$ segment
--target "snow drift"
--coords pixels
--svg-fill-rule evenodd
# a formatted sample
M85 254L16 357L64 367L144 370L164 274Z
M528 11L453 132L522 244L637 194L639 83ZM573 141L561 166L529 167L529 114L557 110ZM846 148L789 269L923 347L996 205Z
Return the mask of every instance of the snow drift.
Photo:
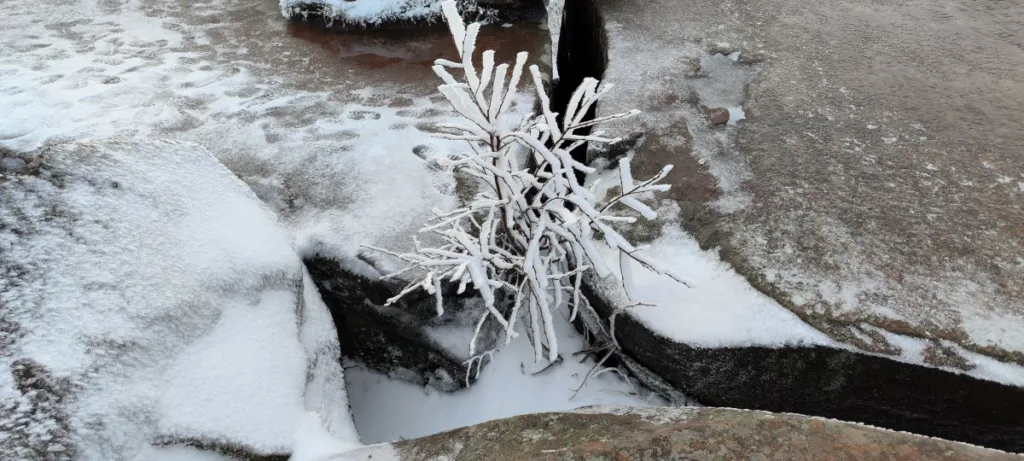
M0 167L0 329L0 459L151 459L184 445L252 455L290 454L296 429L310 411L317 413L330 433L342 441L357 443L343 388L337 338L325 308L282 227L245 185L200 147L185 143L114 140L59 145L34 158L6 154Z

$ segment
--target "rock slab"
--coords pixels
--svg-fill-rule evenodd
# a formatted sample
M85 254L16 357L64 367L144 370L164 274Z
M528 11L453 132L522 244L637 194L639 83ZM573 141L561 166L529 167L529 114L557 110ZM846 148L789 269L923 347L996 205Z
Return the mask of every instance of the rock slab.
M832 0L811 4L790 0L764 0L727 7L717 2L674 2L666 0L643 4L612 0L601 5L609 25L611 54L609 76L651 114L648 128L653 141L637 157L687 166L697 177L680 179L678 191L687 226L705 247L720 247L722 256L753 283L810 324L840 341L870 352L898 356L933 366L971 371L972 353L1024 366L1024 135L1019 128L1024 122L1024 7L997 1L887 4L858 0ZM734 129L718 133L687 113L730 96L746 113ZM687 76L683 68L695 52L705 64L725 55L757 75L745 86L731 87L730 74L705 67L702 76ZM923 352L910 352L888 333L929 341ZM677 48L660 61L647 58L668 47ZM702 180L714 188L691 187Z
M1018 127L1024 124L1024 42L1021 7L996 1L886 4L857 0L830 0L811 4L790 0L763 0L743 3L610 0L600 4L608 30L609 65L605 79L619 86L601 108L606 114L639 107L645 113L617 135L639 130L646 135L634 158L634 174L651 174L666 163L673 163L671 198L678 207L678 222L705 248L713 248L755 287L829 338L834 344L784 344L750 344L741 337L729 338L740 346L713 347L669 340L630 318L619 317L619 341L633 357L697 399L709 404L811 413L1022 451L1021 416L1014 408L1024 399L1024 180L1024 137ZM706 116L711 108L726 108L729 119L720 110L713 121Z
M675 408L637 409L591 407L568 413L533 414L489 422L424 438L398 442L389 447L373 447L328 459L336 461L392 459L405 461L452 460L656 460L840 460L877 461L885 460L1014 461L1022 457L985 448L822 418L721 408Z

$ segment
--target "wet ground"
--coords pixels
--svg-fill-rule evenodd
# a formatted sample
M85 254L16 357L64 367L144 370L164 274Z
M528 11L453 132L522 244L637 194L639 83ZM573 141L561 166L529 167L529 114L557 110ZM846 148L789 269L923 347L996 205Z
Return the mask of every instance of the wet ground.
M426 169L423 158L457 149L459 145L429 137L431 125L452 116L446 101L435 94L438 81L429 67L434 58L456 56L443 27L345 32L285 21L275 0L179 1L133 0L39 1L31 9L14 0L0 0L0 8L8 12L0 39L0 105L9 111L0 121L0 147L27 151L60 141L106 136L165 137L196 142L207 148L246 182L295 229L300 244L347 254L361 242L408 243L404 236L422 221L430 207L451 203L452 177ZM539 23L519 23L505 27L499 23L483 28L481 45L495 48L503 60L524 49L540 64L545 35Z

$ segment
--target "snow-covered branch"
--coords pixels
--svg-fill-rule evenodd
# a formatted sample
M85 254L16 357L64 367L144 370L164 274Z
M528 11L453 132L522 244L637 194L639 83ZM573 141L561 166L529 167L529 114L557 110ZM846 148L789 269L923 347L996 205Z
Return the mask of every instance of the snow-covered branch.
M551 107L538 66L526 67L527 53L519 53L514 63L495 65L493 51L482 52L479 66L474 60L479 24L465 25L451 0L442 5L460 59L437 61L433 69L443 83L437 88L466 123L441 124L444 138L465 141L470 149L441 163L479 180L483 186L469 205L452 211L433 210L435 215L419 232L432 235L436 245L425 247L417 241L413 252L400 253L374 248L406 262L409 267L384 277L416 276L389 304L420 288L435 297L438 315L444 315L442 284L457 284L460 294L470 287L480 295L485 305L469 348L470 356L479 356L477 341L482 324L491 317L505 330L505 344L518 336L519 322L526 317L537 361L555 362L558 357L558 340L554 326L556 310L566 308L574 319L580 309L590 309L581 291L582 276L590 270L603 277L612 272L598 249L602 244L619 252L622 280L628 295L633 295L630 261L635 261L648 270L667 274L682 283L686 280L663 269L615 229L636 223L636 216L619 214L631 210L649 221L658 216L644 201L651 193L667 191L669 186L660 182L672 168L667 165L657 176L640 181L633 179L628 158L619 162L620 193L610 198L598 198L597 183L587 187L576 178L576 171L591 173L593 169L573 159L569 152L583 143L616 143L598 133L579 135L576 130L636 115L637 111L584 120L587 111L612 88L593 79L585 80L572 96L561 124ZM501 119L510 109L526 69L543 112L525 117L515 128L507 128Z

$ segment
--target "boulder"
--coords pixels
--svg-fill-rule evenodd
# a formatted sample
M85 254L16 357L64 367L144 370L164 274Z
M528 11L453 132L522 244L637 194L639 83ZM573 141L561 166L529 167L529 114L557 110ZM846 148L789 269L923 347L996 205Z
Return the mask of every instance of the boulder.
M1024 416L1014 409L1024 404L1024 135L1018 128L1024 123L1024 58L1020 36L1022 8L991 1L942 7L920 3L885 5L863 0L831 0L810 4L793 0L762 0L732 6L710 1L637 3L615 0L599 3L607 27L609 64L604 79L618 86L598 109L601 115L639 107L644 113L630 125L612 127L617 135L643 131L643 143L635 151L633 171L638 177L655 173L665 163L675 164L663 227L634 236L654 242L652 252L678 261L668 242L691 241L677 235L684 228L706 252L704 259L723 260L771 301L748 296L703 297L702 288L663 297L664 309L678 309L695 327L672 330L657 309L637 309L618 319L618 339L628 354L694 398L708 404L811 413L1024 452ZM597 281L590 288L609 313L624 303L612 281ZM698 328L709 319L723 323L702 327L723 333L712 341ZM784 318L773 331L749 319ZM709 122L708 108L726 109L724 113Z
M766 460L965 460L1021 460L1019 456L980 447L856 424L808 416L719 408L666 408L630 409L611 407L590 407L567 413L533 414L489 422L432 436L362 449L322 460L345 461L392 459L404 461L447 460L659 460L706 460L743 459Z
M427 24L438 20L441 16L440 0L280 0L281 11L285 18L298 21L317 23L334 28L344 29L348 28L385 27L398 27ZM542 18L544 13L543 0L472 0L459 2L461 11L472 20L511 21L527 19L534 20Z
M57 145L35 155L3 153L0 188L0 390L0 459L144 460L195 449L252 457L287 457L300 420L313 411L336 438L358 444L347 406L338 341L327 311L283 227L248 188L201 147L179 142L116 139Z

